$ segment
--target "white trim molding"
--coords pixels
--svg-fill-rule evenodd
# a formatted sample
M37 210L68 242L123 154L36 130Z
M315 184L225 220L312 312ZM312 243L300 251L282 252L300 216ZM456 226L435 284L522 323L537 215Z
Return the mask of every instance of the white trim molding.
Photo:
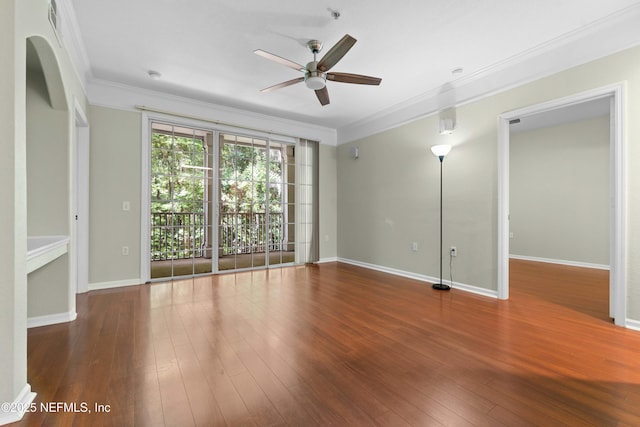
M75 307L75 294L87 292L88 288L89 268L89 213L90 150L90 132L89 123L86 112L74 95L74 127L75 131L72 154L72 169L74 173L71 179L72 187L72 212L71 225L72 235L70 243L72 247L72 271L75 278L75 288L71 289L70 296Z
M335 129L269 115L247 111L207 102L154 91L98 79L93 79L88 82L87 90L89 101L93 105L128 111L140 111L140 106L153 110L163 111L178 118L183 115L211 122L221 122L233 126L260 129L266 134L290 135L318 141L323 145L337 146L337 133Z
M28 409L30 409L32 403L36 396L36 393L32 392L30 384L27 383L13 402L3 402L3 406L0 410L0 425L4 425L16 422L21 420ZM8 411L4 410L6 405L10 406Z
M597 269L602 270L611 270L609 265L567 260L562 260L539 257L526 256L510 254L508 258L513 259L528 261L544 263L548 263L562 265L585 268Z
M321 264L334 262L338 262L340 258L336 257L328 257L326 258L321 258L318 262L317 260L316 264Z
M140 222L141 226L140 239L140 267L141 283L151 282L151 256L150 251L143 248L149 248L149 243L151 240L150 220L151 212L151 149L151 125L152 119L147 112L142 112L141 133L142 138L141 143L141 180L140 199L141 203L140 212Z
M432 283L440 282L440 279L435 277L420 274L397 269L389 267L372 264L360 261L343 258L339 257L337 261L343 263L365 268L407 278L423 282ZM443 280L442 282L450 285L452 288L479 295L491 298L497 298L497 292L495 291L471 285Z
M98 290L109 289L130 286L135 286L144 284L140 278L135 279L131 279L105 282L89 283L89 291Z
M74 8L72 4L72 0L57 0L58 8L58 12L61 18L62 38L62 42L70 58L75 72L81 83L86 96L86 87L88 79L92 76L91 64L84 44Z
M640 331L640 321L631 319L626 319L626 327L633 330Z
M43 316L29 317L27 320L27 328L31 328L51 325L70 322L77 318L77 312L65 312L63 313L59 313L48 315Z
M74 8L71 0L55 0L58 7L58 13L60 22L60 26L56 31L56 35L63 46L66 52L69 57L72 68L79 80L83 91L86 97L87 92L86 88L88 79L92 77L91 64L84 43Z

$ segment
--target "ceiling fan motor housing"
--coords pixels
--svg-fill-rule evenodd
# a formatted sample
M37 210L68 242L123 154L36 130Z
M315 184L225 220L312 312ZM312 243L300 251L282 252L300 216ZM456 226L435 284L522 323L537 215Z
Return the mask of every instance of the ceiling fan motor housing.
M318 90L324 88L326 85L326 73L321 72L317 68L317 61L312 61L307 64L306 67L304 80L307 87L314 90Z

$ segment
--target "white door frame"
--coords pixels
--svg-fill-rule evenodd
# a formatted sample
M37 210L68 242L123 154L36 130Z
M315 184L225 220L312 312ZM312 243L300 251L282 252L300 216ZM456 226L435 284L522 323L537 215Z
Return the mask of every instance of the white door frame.
M172 116L162 113L142 112L141 145L141 205L140 210L141 214L140 253L140 274L142 283L150 283L154 281L166 281L166 278L151 279L151 256L149 248L149 244L151 237L150 221L151 209L151 141L152 131L151 127L154 122L162 123L174 126L193 128L213 133L214 143L214 153L209 155L213 155L213 171L217 170L217 160L219 128L224 126L211 127L211 123L180 116ZM212 260L212 274L217 274L217 259L218 235L217 230L213 234L212 249L216 255ZM216 209L213 220L218 223L217 202L212 205ZM217 201L217 186L214 182L214 197Z
M625 240L627 178L626 173L626 142L623 131L624 127L623 105L624 83L620 83L539 104L501 114L498 118L498 299L509 299L509 146L510 141L509 120L602 98L611 97L610 120L611 135L610 142L610 230L609 236L610 250L610 314L614 319L616 325L626 326L626 270L627 260Z
M89 145L90 139L89 124L86 114L76 99L74 99L74 123L75 127L74 142L74 165L73 184L74 192L72 196L74 200L74 217L72 221L74 225L75 267L76 284L74 293L83 293L88 291L89 271L89 175L90 149Z
M150 194L151 178L151 170L150 166L151 160L151 125L153 118L149 116L145 111L141 116L141 122L142 126L141 131L141 197L140 212L141 216L140 220L141 224L140 243L140 267L141 283L150 283L150 266L151 258L149 246L150 238L150 208L151 198Z

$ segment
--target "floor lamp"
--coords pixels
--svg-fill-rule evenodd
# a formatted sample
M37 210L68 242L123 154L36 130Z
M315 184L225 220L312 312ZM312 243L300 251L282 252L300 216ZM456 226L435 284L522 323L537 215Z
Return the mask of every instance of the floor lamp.
M442 279L443 261L443 184L443 177L442 173L443 169L443 162L445 157L451 150L451 145L436 145L431 147L431 152L440 160L440 282L432 285L433 288L439 290L450 290L450 285L444 284Z

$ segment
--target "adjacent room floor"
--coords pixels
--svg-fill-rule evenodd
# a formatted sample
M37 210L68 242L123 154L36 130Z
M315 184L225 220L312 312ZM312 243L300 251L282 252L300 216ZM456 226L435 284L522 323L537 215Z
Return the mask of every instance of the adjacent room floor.
M424 283L340 263L245 272L79 294L76 322L28 330L28 380L38 395L36 404L51 402L85 403L91 412L32 412L16 425L48 425L187 426L191 425L388 426L421 426L460 425L473 426L640 425L640 332L616 327L607 316L607 272L520 262L512 263L511 300L500 301L455 290L440 293Z

